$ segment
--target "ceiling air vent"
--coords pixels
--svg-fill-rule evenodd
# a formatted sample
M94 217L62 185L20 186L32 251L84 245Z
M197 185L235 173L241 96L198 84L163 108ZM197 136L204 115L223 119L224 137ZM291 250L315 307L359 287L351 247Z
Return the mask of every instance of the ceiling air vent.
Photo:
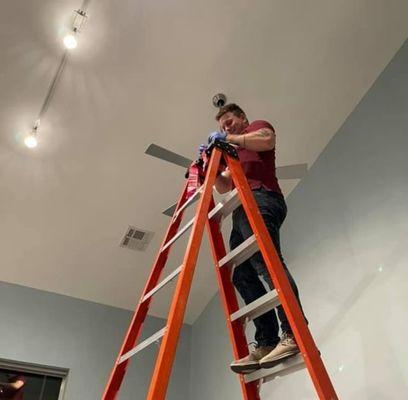
M154 233L149 231L145 231L135 227L129 226L126 233L121 242L120 246L134 250L145 251L152 238Z

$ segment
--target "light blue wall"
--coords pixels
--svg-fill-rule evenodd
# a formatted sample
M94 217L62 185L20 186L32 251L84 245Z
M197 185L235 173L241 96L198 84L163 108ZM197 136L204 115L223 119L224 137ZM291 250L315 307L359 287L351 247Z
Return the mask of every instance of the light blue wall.
M408 398L408 349L406 342L408 335L408 172L408 43L405 44L331 141L306 176L288 198L289 214L282 233L283 249L287 263L297 281L311 328L340 398L350 400L384 400ZM222 399L227 400L241 398L237 379L226 369L232 355L219 301L216 297L195 324L192 331L192 386L196 400ZM302 371L263 386L262 399L306 400L317 398L306 371Z
M100 398L109 374L117 355L132 314L128 311L16 285L0 283L0 358L61 367L69 368L69 375L66 400L95 400ZM156 348L147 348L132 363L128 371L119 399L144 400L152 370ZM190 327L184 326L168 393L169 400L190 400L188 384L190 371ZM165 321L159 318L149 317L145 322L144 336L149 336L164 326Z
M232 352L221 303L218 296L215 296L192 327L191 366L191 392L194 396L194 400L211 400L220 399L225 400L242 398L238 379L234 374L230 372L228 367L232 357Z

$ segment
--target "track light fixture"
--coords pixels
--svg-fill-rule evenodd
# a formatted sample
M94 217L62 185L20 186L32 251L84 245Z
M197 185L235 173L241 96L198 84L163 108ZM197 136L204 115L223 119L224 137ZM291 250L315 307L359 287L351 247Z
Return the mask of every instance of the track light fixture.
M77 34L82 30L87 19L86 11L90 0L83 0L80 9L74 11L71 25L68 33L63 37L63 42L67 50L63 54L58 68L50 85L40 111L36 122L33 127L32 131L25 137L24 142L28 148L33 148L37 146L38 142L37 138L40 119L42 119L48 108L66 64L69 49L73 49L77 47Z
M77 40L74 34L68 33L70 34L65 35L63 42L66 48L69 49L73 49L77 47Z
M74 11L72 23L71 31L64 36L63 41L64 44L67 49L75 49L77 46L77 35L82 29L87 19L87 15L84 8Z
M38 119L32 130L29 134L25 137L24 142L27 147L31 149L36 147L38 144L37 137L39 124L39 120Z

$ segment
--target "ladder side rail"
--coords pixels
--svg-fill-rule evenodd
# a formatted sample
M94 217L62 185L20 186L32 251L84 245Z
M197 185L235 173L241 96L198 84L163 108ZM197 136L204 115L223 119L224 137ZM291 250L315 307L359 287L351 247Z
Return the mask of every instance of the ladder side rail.
M167 330L162 340L157 358L155 367L146 400L164 400L166 395L170 375L175 356L178 339L182 325L188 298L204 230L208 215L209 208L212 197L212 192L221 157L221 151L217 148L213 153L210 161L204 184L203 192L197 207L196 216L183 262L183 269L179 277L170 308L167 325Z
M188 182L186 182L184 189L180 197L175 210L173 216L160 247L159 253L155 261L152 272L149 277L144 289L142 293L141 299L143 299L151 290L155 288L159 281L161 273L166 263L171 250L171 246L167 247L163 252L163 249L168 241L172 239L177 233L181 224L184 212L182 210L179 214L178 212L188 200L187 195Z
M137 305L128 329L116 360L110 376L102 396L102 400L114 400L118 393L129 363L130 359L120 362L122 355L131 350L135 345L140 335L142 326L147 315L151 301L151 297L144 301L143 300L146 294L150 292L157 284L166 263L170 250L169 248L162 252L161 250L167 241L173 237L177 232L181 223L183 213L181 212L177 217L173 217L168 228L151 272L141 296L141 299ZM174 216L187 200L187 181L180 197L174 213Z
M236 293L231 280L231 275L232 269L231 265L219 266L219 261L227 255L222 234L220 230L220 225L218 221L214 219L209 219L207 223L207 230L210 241L210 245L214 261L219 291L226 319L229 334L232 345L234 357L237 359L246 356L249 352L243 324L241 320L231 321L231 315L239 309ZM260 400L258 389L258 383L255 381L249 383L245 382L243 374L238 374L243 395L245 400ZM214 209L214 202L212 199L210 209Z
M337 400L338 398L330 379L299 306L267 229L254 198L239 161L232 158L226 155L227 164L230 170L233 181L238 190L241 201L250 224L259 245L259 247L272 280L293 332L320 400Z

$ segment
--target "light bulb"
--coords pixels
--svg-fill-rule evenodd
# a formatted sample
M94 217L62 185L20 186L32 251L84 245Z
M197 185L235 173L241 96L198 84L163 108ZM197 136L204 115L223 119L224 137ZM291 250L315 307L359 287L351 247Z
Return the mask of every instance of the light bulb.
M33 134L31 134L27 136L24 141L25 145L29 148L35 148L37 145L38 144L37 139Z
M67 34L64 38L63 40L64 44L67 49L73 49L77 47L77 41L76 37L72 34Z

